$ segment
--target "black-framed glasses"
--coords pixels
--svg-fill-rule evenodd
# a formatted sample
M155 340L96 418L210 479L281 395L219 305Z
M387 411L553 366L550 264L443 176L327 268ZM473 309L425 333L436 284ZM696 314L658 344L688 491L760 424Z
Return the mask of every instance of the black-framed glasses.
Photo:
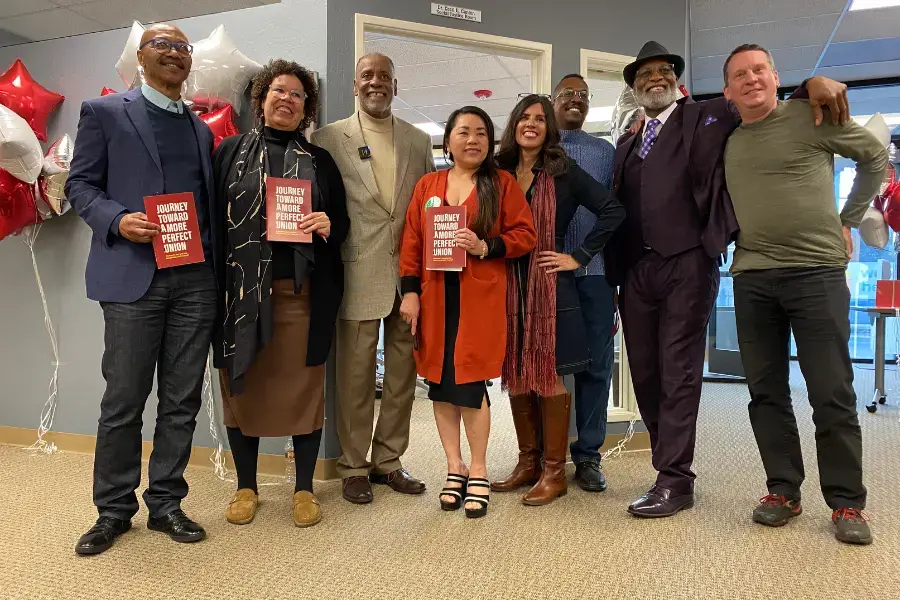
M156 37L149 40L140 45L139 49L142 49L143 47L148 45L160 54L168 54L173 48L178 54L185 55L191 55L193 51L193 47L191 44L184 42L174 42L165 38Z
M521 99L531 96L535 96L548 99L548 100L552 100L551 95L547 94L534 93L530 92L522 92L524 93L519 93L517 97L517 101L523 100Z
M645 67L638 70L635 76L635 80L643 80L649 78L655 73L657 73L663 77L668 77L673 76L675 72L674 65L669 64L667 65L662 65L658 67Z
M569 101L577 96L577 97L586 102L590 102L592 95L588 90L575 90L571 88L565 88L557 94L556 99L560 99L565 101Z

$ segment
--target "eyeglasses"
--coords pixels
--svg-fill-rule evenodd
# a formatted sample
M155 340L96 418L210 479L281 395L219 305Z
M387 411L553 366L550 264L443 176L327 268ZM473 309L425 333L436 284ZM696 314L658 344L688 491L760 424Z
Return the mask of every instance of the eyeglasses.
M646 67L639 70L636 74L635 79L640 80L646 79L650 77L655 73L656 73L665 78L674 75L674 65L664 65L657 67Z
M164 38L153 38L140 45L139 49L142 49L143 47L148 45L160 54L167 54L174 48L178 54L187 56L192 54L193 50L193 46L185 42L174 42Z
M526 97L535 96L542 98L551 99L551 96L548 94L541 94L529 92L524 92L517 95L517 100L519 101Z
M290 90L289 92L281 88L276 87L269 90L273 95L280 99L284 100L289 98L293 103L300 103L305 101L308 97L305 91L297 90Z
M585 102L589 102L592 98L592 94L587 90L574 90L570 88L565 88L557 94L556 99L559 100L568 101L572 99L576 96Z

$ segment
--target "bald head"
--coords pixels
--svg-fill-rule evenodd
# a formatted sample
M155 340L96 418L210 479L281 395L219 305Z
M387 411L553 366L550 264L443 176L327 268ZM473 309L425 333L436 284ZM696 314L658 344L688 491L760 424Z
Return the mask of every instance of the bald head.
M158 91L173 99L180 98L181 88L189 73L192 65L192 59L187 37L179 28L169 24L159 24L150 27L143 33L137 55L138 61L142 68L145 82Z
M366 113L376 118L385 118L390 116L392 100L397 91L397 82L394 76L394 66L391 58L379 53L371 53L360 58L357 64L354 81L354 95L359 98L360 109Z

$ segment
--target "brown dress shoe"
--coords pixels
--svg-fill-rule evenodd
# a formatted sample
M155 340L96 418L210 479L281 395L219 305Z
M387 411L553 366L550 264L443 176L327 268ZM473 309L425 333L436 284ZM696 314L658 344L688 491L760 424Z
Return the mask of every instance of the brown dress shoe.
M567 493L567 482L565 474L566 453L568 445L568 436L571 399L570 393L549 397L543 397L539 399L542 423L544 465L540 479L535 486L522 497L523 504L535 506L548 504Z
M372 473L369 478L372 483L387 485L393 490L400 493L409 494L420 494L424 492L426 487L424 482L413 477L404 469L400 468L387 474L380 474Z
M294 522L297 527L308 527L318 524L322 519L322 512L318 501L312 492L302 490L295 493L293 497L293 507L292 511Z
M254 518L258 508L259 500L258 494L248 488L238 489L227 508L225 514L227 522L237 525L249 524Z
M351 503L360 504L372 503L373 497L371 484L366 476L353 476L343 479L342 483L343 487L343 498Z
M540 411L536 394L529 393L509 397L519 448L519 455L518 462L510 475L504 479L491 483L491 490L500 492L513 491L523 486L533 486L539 479L541 474Z

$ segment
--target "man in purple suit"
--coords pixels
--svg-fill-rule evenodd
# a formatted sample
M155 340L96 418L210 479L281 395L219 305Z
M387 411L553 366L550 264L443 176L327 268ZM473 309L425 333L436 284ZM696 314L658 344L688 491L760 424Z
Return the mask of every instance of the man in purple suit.
M693 506L693 458L704 361L706 328L718 291L720 259L738 229L725 184L723 158L726 141L739 122L737 114L725 98L699 103L681 96L676 84L684 69L684 59L667 51L661 44L651 41L644 45L635 61L624 68L623 75L645 113L645 122L637 134L627 134L618 141L613 189L626 208L626 220L606 248L607 272L611 284L620 286L620 305L625 340L637 402L651 438L653 467L659 472L656 482L648 492L629 506L628 511L637 517L666 517ZM821 105L828 104L835 119L847 120L845 85L822 78L812 78L794 96L809 96L816 120L821 122Z

